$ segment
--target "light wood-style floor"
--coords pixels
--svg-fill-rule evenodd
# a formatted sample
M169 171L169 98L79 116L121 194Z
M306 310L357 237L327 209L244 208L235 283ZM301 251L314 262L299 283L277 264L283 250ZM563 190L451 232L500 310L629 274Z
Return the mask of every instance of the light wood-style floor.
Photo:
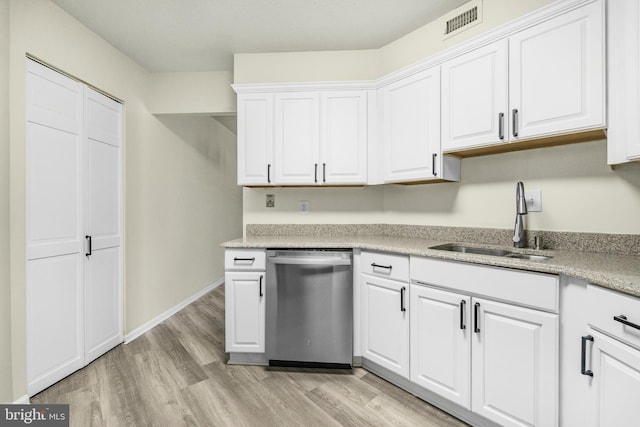
M224 350L224 287L220 286L169 319L129 344L118 346L86 367L31 398L33 404L69 403L71 426L85 427L94 426L116 427L121 426L306 426L461 426L465 424L363 369L356 368L351 371L259 367L227 365Z

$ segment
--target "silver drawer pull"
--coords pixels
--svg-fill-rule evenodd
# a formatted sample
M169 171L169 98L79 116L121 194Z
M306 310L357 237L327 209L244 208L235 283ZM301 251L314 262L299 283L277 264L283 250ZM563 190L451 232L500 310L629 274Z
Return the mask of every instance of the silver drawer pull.
M255 261L255 257L247 258L243 258L235 257L234 260L234 262L240 261L243 262L253 262Z
M627 317L624 315L618 315L620 316L615 316L614 315L613 320L617 321L627 326L640 330L640 325L634 323L627 320Z
M370 265L374 268L379 268L388 269L389 271L393 268L392 267L390 264L389 266L381 265L374 263L373 263Z

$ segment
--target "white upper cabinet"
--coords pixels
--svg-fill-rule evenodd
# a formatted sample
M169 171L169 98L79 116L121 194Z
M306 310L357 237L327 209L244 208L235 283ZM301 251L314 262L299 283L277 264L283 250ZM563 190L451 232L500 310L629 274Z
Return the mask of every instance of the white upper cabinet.
M366 90L289 91L276 92L240 93L238 97L238 184L249 186L288 185L363 185L367 183L368 147L368 98Z
M379 90L379 100L381 111L380 123L383 152L383 179L385 183L421 181L446 179L449 174L448 163L442 159L440 147L440 68L435 66L386 85ZM457 164L457 177L451 179L459 179L459 161L455 160Z
M318 167L319 167L320 119L319 109L320 105L318 92L288 92L275 94L274 180L278 184L290 184L294 185L307 184L315 184L319 182Z
M574 134L602 129L606 126L605 101L605 82L604 19L603 2L597 1L547 20L488 45L481 47L442 63L442 147L444 152L457 152L523 140L546 138L568 134Z
M268 185L272 183L273 179L273 93L239 94L237 103L238 115L237 142L238 180L238 185Z
M609 63L613 65L608 68L608 106L609 110L607 138L609 164L618 164L640 159L640 97L640 28L638 24L640 20L640 3L636 0L617 0L609 2L607 7L608 57Z
M512 139L524 139L605 127L605 90L604 75L605 65L604 42L604 2L595 2L515 34L509 38L509 49L511 132Z
M508 44L506 38L446 62L442 66L442 151L476 147L508 141L509 130L508 111L508 71L507 54Z
M321 93L321 118L322 122L321 135L321 156L322 170L320 175L322 184L367 184L367 108L368 108L366 91L332 91Z

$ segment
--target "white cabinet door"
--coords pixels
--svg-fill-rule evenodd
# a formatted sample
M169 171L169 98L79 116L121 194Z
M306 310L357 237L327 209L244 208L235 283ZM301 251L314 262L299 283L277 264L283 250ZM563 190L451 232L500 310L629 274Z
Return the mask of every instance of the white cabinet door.
M279 93L275 95L274 181L278 185L282 184L299 185L320 183L321 173L319 169L320 115L319 92L292 92L290 93Z
M592 401L585 405L585 410L590 412L591 416L587 417L592 426L603 427L615 426L620 427L638 426L638 396L640 396L640 351L590 329L589 333L593 338L593 345L591 369L593 373L592 379L585 377L585 381L591 381L590 393Z
M321 136L322 158L322 184L367 184L367 91L330 91L321 94L321 109L322 125Z
M508 69L507 54L508 44L506 38L465 54L446 62L442 65L442 151L455 150L508 142L509 129L508 110Z
M271 184L273 177L273 127L274 121L273 108L273 93L257 93L255 94L239 94L237 99L238 111L237 148L238 160L238 185L266 185Z
M515 34L509 38L510 102L512 126L511 132L512 140L605 127L604 100L604 49L603 12L604 2L595 2Z
M412 284L411 288L410 335L411 359L411 381L470 410L471 327L470 316L471 298L463 295Z
M558 319L557 315L486 300L473 298L473 324L472 345L473 351L472 374L472 410L504 426L558 426Z
M26 237L27 264L26 269L26 303L27 391L30 396L58 381L83 366L83 285L82 272L84 235L82 225L82 170L83 88L81 84L27 59L26 88L27 92L26 155Z
M265 349L265 295L264 272L226 272L225 277L225 323L226 352L264 353Z
M607 2L607 47L608 63L613 65L607 69L608 97L608 123L607 130L608 164L615 164L624 163L632 160L640 160L640 120L636 120L640 115L640 53L640 28L637 24L640 20L640 3L636 0L616 0Z
M121 187L122 105L115 101L89 88L85 88L84 118L85 126L85 235L90 237L90 254L85 257L85 365L123 341L122 330L122 281L121 258Z
M362 356L404 377L409 379L409 312L408 290L409 284L385 279L361 275L361 292L362 304L361 308L362 322Z
M379 99L382 104L382 116L381 131L384 159L384 181L388 183L437 179L438 171L436 166L440 161L440 68L436 67L415 74L379 89Z

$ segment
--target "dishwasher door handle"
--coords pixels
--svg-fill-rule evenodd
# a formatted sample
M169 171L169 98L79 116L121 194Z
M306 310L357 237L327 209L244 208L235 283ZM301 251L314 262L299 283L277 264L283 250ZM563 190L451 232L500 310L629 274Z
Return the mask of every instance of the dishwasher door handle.
M268 262L275 264L305 265L313 266L324 265L330 266L349 265L353 264L350 258L331 258L309 257L272 257L268 258Z

